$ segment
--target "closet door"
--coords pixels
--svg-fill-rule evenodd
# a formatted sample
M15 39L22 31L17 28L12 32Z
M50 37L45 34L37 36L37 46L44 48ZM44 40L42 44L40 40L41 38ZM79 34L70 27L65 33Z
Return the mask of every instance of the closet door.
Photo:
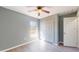
M68 46L75 47L77 46L77 31L76 33L77 28L76 30L77 22L76 17L67 17L69 18L64 18L64 46Z
M55 29L54 26L54 21L55 17L54 16L50 16L45 18L44 18L40 20L40 36L41 40L44 40L51 43L54 43L55 39L53 38L55 37L54 30Z

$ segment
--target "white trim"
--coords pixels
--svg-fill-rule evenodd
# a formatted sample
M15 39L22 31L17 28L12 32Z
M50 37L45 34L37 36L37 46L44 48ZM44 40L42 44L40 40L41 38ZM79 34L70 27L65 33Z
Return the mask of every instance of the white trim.
M1 51L0 52L5 52L18 47L28 44L36 40L34 40L24 43L21 44L16 46L10 47L12 48L5 49Z

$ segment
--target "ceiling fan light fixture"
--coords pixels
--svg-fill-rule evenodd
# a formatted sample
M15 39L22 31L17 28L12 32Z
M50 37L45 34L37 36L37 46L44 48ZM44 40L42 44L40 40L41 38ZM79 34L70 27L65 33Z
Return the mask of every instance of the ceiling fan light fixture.
M40 13L43 11L40 9L37 11Z
M38 14L39 17L41 13L44 12L49 14L51 12L49 11L44 9L44 6L37 6L35 10L33 10L31 11L36 11Z

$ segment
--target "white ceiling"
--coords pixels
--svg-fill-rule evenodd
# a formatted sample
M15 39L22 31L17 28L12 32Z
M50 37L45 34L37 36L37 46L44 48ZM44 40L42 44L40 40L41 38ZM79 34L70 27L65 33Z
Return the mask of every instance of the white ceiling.
M37 15L37 12L29 12L29 10L33 10L36 9L36 6L2 6L5 8L16 11L20 13L34 17L39 19L42 18L52 15L57 14L64 14L73 12L77 10L78 8L78 6L50 6L44 7L45 10L49 10L51 12L49 14L42 12L40 16Z

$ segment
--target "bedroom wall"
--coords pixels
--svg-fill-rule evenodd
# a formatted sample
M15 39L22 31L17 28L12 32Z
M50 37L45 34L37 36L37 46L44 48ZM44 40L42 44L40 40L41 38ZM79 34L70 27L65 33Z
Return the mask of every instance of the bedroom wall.
M30 32L29 34L30 30L30 22L33 21L37 22L37 19L26 15L21 14L11 10L3 8L4 7L0 7L0 51L6 49L13 47L18 45L32 40L30 37Z
M58 38L58 43L62 43L63 41L63 16L59 16L58 19L59 19L58 22L58 36L59 40Z

